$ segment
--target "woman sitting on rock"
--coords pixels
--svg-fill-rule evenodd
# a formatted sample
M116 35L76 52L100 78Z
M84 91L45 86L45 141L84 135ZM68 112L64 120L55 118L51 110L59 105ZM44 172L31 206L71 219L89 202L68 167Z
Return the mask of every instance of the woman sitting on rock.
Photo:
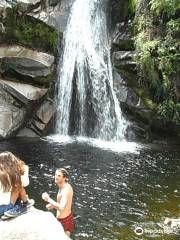
M33 205L34 204L34 200L33 199L29 200L27 195L24 187L25 187L30 184L29 183L29 178L28 174L29 170L28 166L25 163L10 152L4 152L0 154L0 216L7 217L15 217L24 213L27 212L27 208Z

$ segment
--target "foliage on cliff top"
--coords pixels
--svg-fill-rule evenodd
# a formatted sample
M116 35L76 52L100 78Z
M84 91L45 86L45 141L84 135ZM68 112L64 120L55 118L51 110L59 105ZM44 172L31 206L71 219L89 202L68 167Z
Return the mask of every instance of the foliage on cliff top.
M7 8L7 9L0 13L0 21L6 29L0 34L0 43L16 43L21 44L28 47L35 48L48 52L55 54L57 51L57 43L58 35L56 31L52 28L39 20L38 20L26 15L26 12L21 5L15 5L15 6L11 8Z
M139 72L141 79L141 87L145 89L148 95L153 102L157 104L157 111L163 119L172 121L180 124L180 110L179 105L180 95L180 91L177 85L179 69L180 58L179 47L180 18L177 17L180 10L180 4L179 0L131 0L131 7L134 6L136 11L134 23L135 39L136 48L138 52L137 62L139 67Z

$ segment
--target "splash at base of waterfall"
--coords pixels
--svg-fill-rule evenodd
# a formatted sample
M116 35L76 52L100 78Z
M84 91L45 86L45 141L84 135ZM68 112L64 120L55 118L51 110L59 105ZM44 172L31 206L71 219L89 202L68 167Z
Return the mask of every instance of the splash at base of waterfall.
M128 142L124 140L120 141L112 142L108 141L104 141L100 139L90 138L85 137L81 136L64 136L56 135L52 135L45 138L44 139L48 141L57 142L61 144L62 145L64 145L76 142L80 143L84 143L94 147L98 147L98 148L102 149L119 153L122 152L128 152L132 153L139 154L139 150L141 147L142 146L134 142Z

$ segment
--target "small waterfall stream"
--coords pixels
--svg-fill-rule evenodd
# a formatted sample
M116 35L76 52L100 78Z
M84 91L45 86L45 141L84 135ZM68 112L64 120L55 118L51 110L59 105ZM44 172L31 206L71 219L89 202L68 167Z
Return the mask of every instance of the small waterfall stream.
M124 135L126 128L126 122L122 115L118 100L113 89L113 84L111 58L110 54L111 40L108 32L107 21L107 1L101 0L75 0L72 7L64 37L64 49L62 59L59 64L59 71L57 87L58 89L58 93L56 101L57 105L57 109L56 132L57 134L66 136L70 134L80 136L86 136L107 141L115 141L124 139Z

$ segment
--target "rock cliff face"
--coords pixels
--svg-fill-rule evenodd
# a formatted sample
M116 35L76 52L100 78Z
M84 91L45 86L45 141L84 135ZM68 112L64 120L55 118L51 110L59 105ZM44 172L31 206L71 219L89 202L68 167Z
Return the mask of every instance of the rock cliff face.
M162 4L155 0L151 1L143 0L138 1L134 0L122 1L124 0L112 0L112 26L113 30L112 39L112 57L114 69L114 82L116 91L121 105L131 122L127 136L130 139L141 139L149 140L160 133L166 135L173 134L173 136L180 136L180 105L179 98L180 90L179 86L180 82L179 75L179 58L178 51L179 41L178 32L180 27L178 17L179 8L178 1L166 1Z
M37 0L32 0L26 1L22 0L12 1L4 1L6 0L0 2L0 107L1 111L0 126L0 138L9 138L17 135L20 136L41 136L47 134L51 122L55 112L54 99L53 93L55 70L55 58L57 55L57 44L58 34L57 30L46 23L32 16L36 12L40 12L46 9L45 1Z

